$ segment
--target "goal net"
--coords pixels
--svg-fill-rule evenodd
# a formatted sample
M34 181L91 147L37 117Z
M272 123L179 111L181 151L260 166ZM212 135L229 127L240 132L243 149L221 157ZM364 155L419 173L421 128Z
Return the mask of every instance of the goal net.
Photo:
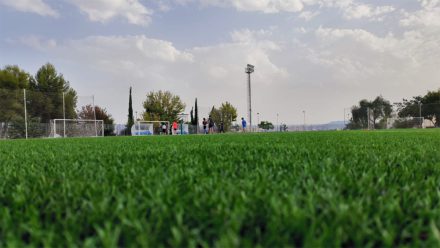
M159 135L164 135L168 134L170 127L170 125L168 121L136 121L132 127L131 132L133 137L134 136L140 136Z
M395 129L414 128L424 128L428 127L423 117L406 117L404 118L389 118L387 121L387 128L390 129Z
M100 137L104 136L104 121L102 120L73 119L55 119L51 121L50 132L49 137L55 137L53 138L62 137Z

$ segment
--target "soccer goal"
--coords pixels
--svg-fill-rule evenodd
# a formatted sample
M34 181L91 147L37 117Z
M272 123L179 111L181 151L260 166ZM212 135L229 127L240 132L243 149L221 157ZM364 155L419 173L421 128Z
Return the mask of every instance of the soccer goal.
M429 127L429 123L426 123L426 122L423 117L404 117L402 118L391 118L387 119L387 128L390 129L396 129L415 128L425 128Z
M168 121L136 121L132 127L131 132L133 137L134 136L144 136L155 135L168 134L170 127L170 125ZM165 127L165 131L163 131L163 127Z
M104 137L104 120L74 119L55 119L51 121L50 136L55 138L60 137Z

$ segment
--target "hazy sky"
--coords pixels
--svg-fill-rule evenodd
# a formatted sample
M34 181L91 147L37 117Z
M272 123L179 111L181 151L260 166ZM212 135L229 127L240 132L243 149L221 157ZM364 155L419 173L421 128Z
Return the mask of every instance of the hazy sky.
M97 104L107 108L119 124L126 122L129 86L133 86L134 109L140 113L146 93L152 90L168 90L181 96L187 106L188 113L197 96L203 115L211 107L227 100L238 108L239 116L246 116L246 75L243 70L248 62L257 66L253 78L253 95L254 123L258 111L261 119L275 121L278 112L280 121L291 124L302 123L302 111L306 110L308 123L322 123L343 119L344 110L364 98L371 99L380 94L392 102L440 88L440 0L0 0L0 66L15 64L32 73L46 62L53 63L77 91L79 95L94 95Z

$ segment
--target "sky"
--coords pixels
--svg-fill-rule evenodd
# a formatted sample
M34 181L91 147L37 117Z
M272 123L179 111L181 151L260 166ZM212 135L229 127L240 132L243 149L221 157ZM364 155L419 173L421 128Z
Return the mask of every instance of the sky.
M129 87L133 86L133 108L139 114L149 91L168 90L180 96L187 106L188 114L197 97L202 116L206 116L211 107L227 101L237 107L239 116L247 117L247 92L245 68L248 63L255 65L252 81L253 122L257 119L275 122L278 114L280 123L301 124L305 110L307 123L320 124L344 119L344 109L351 107L362 99L372 99L380 94L393 103L440 88L440 0L0 0L0 66L16 65L33 74L45 63L52 63L84 100L93 95L97 105L105 107L119 124L127 121Z

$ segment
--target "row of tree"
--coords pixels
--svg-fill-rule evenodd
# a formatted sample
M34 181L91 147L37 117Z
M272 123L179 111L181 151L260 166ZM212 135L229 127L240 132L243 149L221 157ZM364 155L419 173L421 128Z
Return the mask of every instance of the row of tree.
M22 70L17 66L8 66L0 70L0 90L1 94L0 103L0 122L9 122L19 120L24 118L24 114L23 89L28 90L27 99L27 107L28 115L33 119L42 122L47 122L52 119L63 118L63 93L65 97L65 111L66 118L73 118L75 114L75 108L77 100L77 93L69 86L69 82L64 79L63 75L57 73L53 65L47 64L40 68L34 76Z
M403 119L413 117L422 117L423 119L430 120L435 127L440 127L440 90L436 91L429 91L425 96L416 96L410 99L405 99L401 102L392 104L381 96L376 97L373 101L365 100L361 100L358 105L352 107L351 112L352 116L347 126L348 129L362 129L368 127L368 122L376 129L382 129L387 127L387 119L394 117L401 118Z
M113 124L113 118L107 113L106 109L97 106L94 112L91 105L85 106L77 106L78 100L77 92L71 87L69 81L66 80L62 74L58 73L54 66L48 63L44 65L33 75L21 69L17 66L7 66L0 70L0 122L5 128L0 129L5 133L0 133L0 137L4 137L9 128L18 127L15 132L18 137L24 130L23 125L25 117L24 112L24 97L26 97L26 105L28 124L35 129L30 130L30 135L39 136L41 132L44 132L43 128L38 128L38 124L43 123L45 124L54 119L76 119L80 118L89 119L94 119L103 120L105 124ZM112 133L111 127L106 133ZM23 90L27 90L25 95Z

